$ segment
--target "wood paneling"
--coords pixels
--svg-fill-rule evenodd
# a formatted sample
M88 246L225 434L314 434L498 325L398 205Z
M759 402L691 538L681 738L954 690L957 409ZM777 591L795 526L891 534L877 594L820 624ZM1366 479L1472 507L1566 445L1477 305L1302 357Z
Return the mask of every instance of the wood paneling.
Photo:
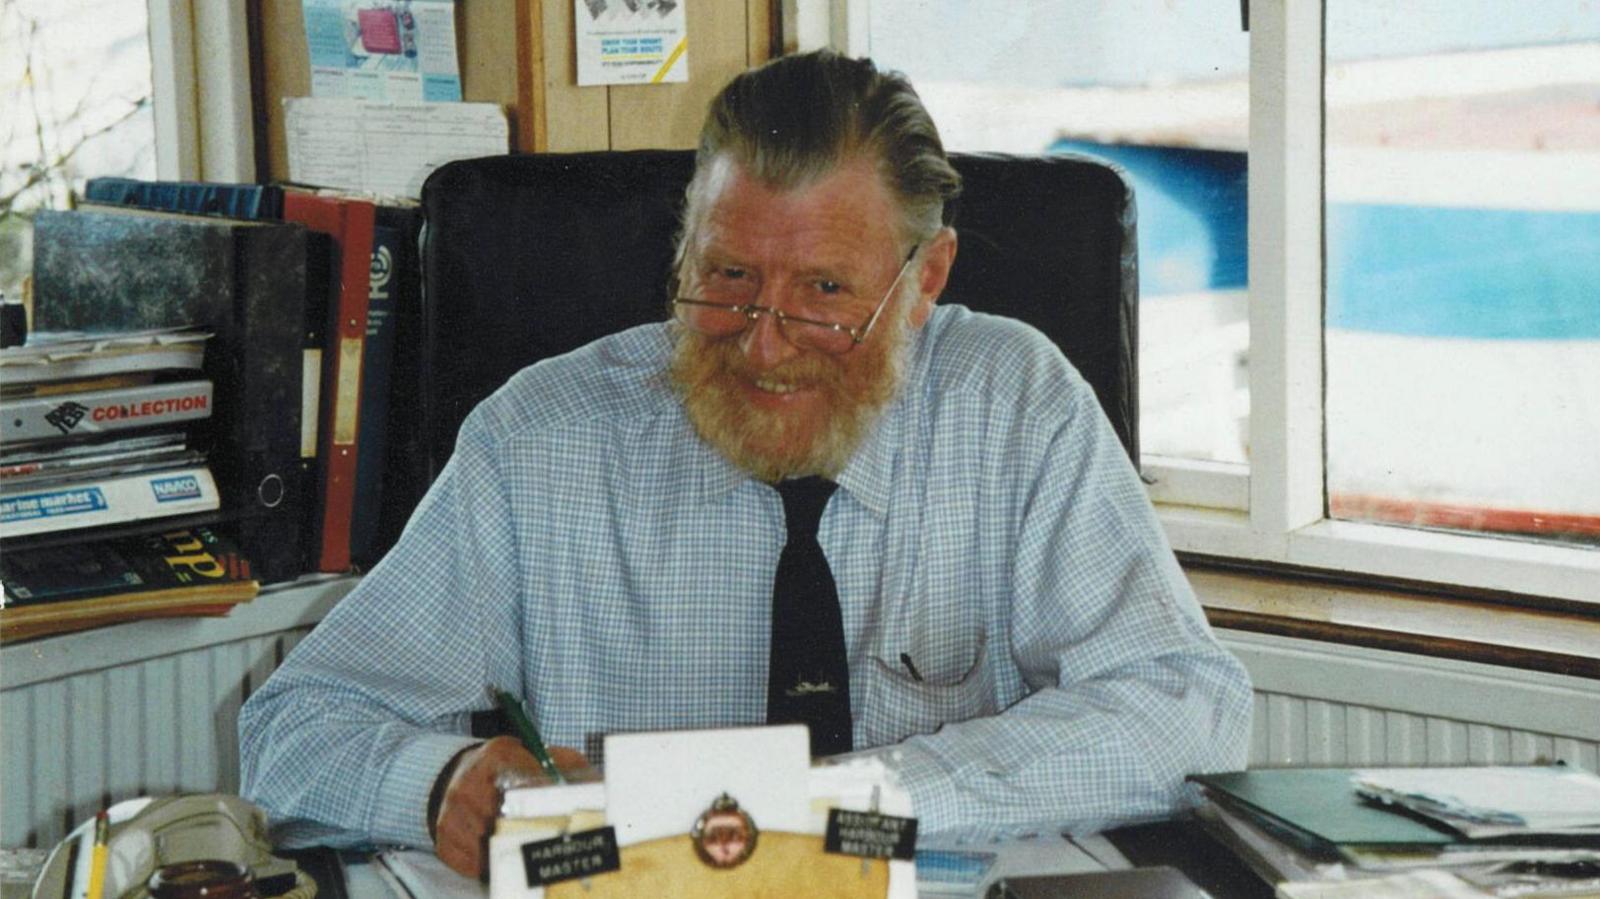
M731 76L770 57L774 21L771 0L687 0L690 80L682 84L577 87L573 0L515 0L511 2L461 2L457 6L458 49L465 100L502 103L511 117L514 148L524 152L693 147L708 101ZM300 0L258 0L257 27L261 58L257 61L260 130L256 139L265 142L270 179L287 178L282 98L309 96L309 72Z
M537 149L555 152L569 152L611 149L608 87L578 87L576 81L576 58L573 3L569 0L543 0L544 90L547 107L545 112L547 143Z
M287 152L285 138L283 98L308 96L310 92L309 64L301 2L297 0L260 0L259 28L261 57L259 68L265 82L258 94L265 107L258 111L258 122L265 122L266 128L258 128L257 141L267 141L269 167L266 180L282 180L288 177Z

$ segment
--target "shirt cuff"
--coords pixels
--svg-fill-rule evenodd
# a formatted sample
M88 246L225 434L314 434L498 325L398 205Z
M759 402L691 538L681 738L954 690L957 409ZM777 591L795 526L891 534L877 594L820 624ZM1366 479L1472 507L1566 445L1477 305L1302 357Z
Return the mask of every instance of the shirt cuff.
M896 772L901 785L911 797L913 810L918 820L918 836L947 836L959 820L959 797L953 785L952 773L947 770L937 756L911 743L901 743L885 756L886 763Z
M951 775L934 753L907 742L852 752L829 758L841 762L870 757L879 759L889 773L911 798L913 814L917 818L919 839L930 836L944 836L958 818L958 800Z
M441 770L459 752L481 741L469 736L452 734L424 733L409 740L393 757L380 784L372 815L371 834L374 843L396 844L425 849L432 849L426 817L429 795Z

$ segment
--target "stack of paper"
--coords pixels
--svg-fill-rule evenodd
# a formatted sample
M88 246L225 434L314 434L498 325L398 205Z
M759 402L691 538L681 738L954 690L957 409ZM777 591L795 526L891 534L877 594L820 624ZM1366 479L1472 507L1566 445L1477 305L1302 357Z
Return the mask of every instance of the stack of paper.
M1547 896L1600 895L1600 779L1588 772L1559 765L1539 767L1482 767L1370 769L1285 769L1196 776L1210 803L1200 811L1203 824L1270 883L1350 883L1353 892L1338 895L1390 895L1377 889L1453 882L1488 895ZM1398 892L1393 895L1473 895L1469 893ZM1309 896L1323 893L1289 891L1282 895Z
M1358 793L1377 802L1399 806L1476 840L1503 837L1600 836L1600 777L1581 769L1554 766L1550 767L1486 767L1467 769L1375 769L1354 772Z

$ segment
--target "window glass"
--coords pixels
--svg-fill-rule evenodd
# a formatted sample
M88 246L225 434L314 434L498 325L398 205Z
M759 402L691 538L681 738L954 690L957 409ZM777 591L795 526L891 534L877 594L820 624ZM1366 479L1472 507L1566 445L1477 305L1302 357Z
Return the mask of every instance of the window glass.
M0 5L0 114L0 291L14 298L31 266L28 219L35 209L65 207L71 191L80 190L88 176L107 175L153 178L156 173L151 70L146 3L141 0L3 0Z
M1326 447L1329 514L1339 518L1600 544L1600 47L1600 8L1588 0L1328 0L1326 33Z
M878 65L907 73L926 102L950 150L1089 153L1123 166L1135 188L1139 219L1141 448L1147 454L1243 463L1249 404L1246 382L1246 148L1248 127L1248 36L1241 30L1238 0L1122 0L973 0L957 3L923 0L870 0L870 53Z

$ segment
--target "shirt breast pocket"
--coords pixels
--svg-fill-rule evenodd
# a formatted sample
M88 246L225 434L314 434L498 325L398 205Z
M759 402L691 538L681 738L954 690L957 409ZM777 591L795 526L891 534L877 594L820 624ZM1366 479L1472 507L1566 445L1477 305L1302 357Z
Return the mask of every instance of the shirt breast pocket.
M986 634L980 633L974 645L969 644L966 652L943 657L905 658L886 659L874 654L868 660L866 701L861 710L863 748L895 743L913 735L931 733L944 724L990 715L997 712Z

